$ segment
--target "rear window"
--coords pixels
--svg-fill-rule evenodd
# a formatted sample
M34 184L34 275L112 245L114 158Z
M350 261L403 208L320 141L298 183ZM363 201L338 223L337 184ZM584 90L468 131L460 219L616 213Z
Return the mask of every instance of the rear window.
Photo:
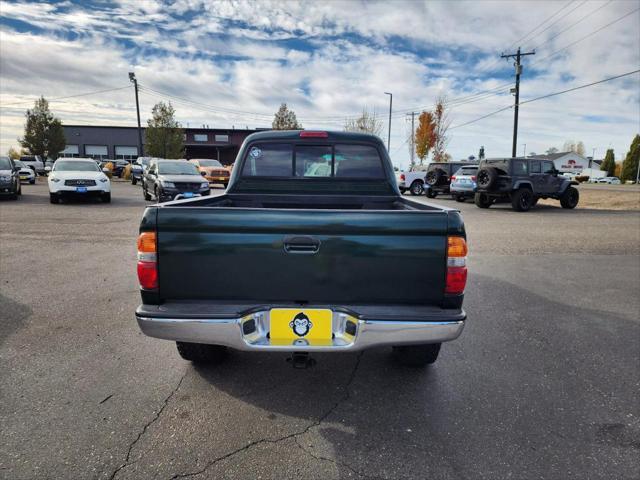
M381 156L375 147L367 145L340 144L332 145L298 145L270 143L267 144L255 144L251 146L246 156L242 172L242 177L295 177L300 178L325 177L376 179L386 179Z
M459 175L472 176L476 174L478 170L478 167L461 167L456 173L456 175Z

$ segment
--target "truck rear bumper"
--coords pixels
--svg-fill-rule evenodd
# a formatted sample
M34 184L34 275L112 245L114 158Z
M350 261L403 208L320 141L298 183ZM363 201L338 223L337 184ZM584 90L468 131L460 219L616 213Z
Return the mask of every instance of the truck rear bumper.
M256 311L239 317L223 318L180 318L176 316L151 316L145 306L141 306L136 313L137 322L143 333L152 337L176 341L222 345L238 350L253 351L353 351L382 346L390 346L446 342L456 339L463 330L466 317L464 310L454 310L432 309L425 320L390 320L386 311L377 318L369 313L363 318L359 318L351 312L334 310L333 323L333 339L323 345L308 344L304 339L297 340L288 345L273 345L269 338L269 310Z

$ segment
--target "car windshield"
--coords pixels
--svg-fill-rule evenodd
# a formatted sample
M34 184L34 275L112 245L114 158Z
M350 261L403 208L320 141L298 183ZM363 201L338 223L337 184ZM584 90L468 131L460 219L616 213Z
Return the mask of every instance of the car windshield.
M223 167L223 165L217 160L198 160L199 165L202 167Z
M8 157L0 157L0 170L9 170L11 169L11 165L10 161Z
M171 162L163 161L158 163L158 174L181 175L197 175L199 174L195 166L189 162L183 161Z
M94 162L90 161L71 161L57 160L54 165L54 171L74 171L95 172L99 171L98 165Z

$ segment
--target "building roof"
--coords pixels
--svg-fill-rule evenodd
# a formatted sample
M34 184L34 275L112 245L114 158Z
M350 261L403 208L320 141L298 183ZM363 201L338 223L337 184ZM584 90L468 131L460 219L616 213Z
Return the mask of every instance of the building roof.
M585 159L586 160L587 159L583 156L577 153L572 151L567 151L569 152L559 152L551 154L537 154L530 157L530 158L534 158L548 160L555 160L563 157L567 155L573 154L581 157Z

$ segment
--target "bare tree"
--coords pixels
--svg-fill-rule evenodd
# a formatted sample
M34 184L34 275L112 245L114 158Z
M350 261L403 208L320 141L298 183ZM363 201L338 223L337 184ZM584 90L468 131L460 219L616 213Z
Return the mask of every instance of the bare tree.
M383 125L382 121L377 118L375 108L371 114L365 106L359 118L345 120L344 131L368 133L379 136L382 131Z
M449 142L449 138L446 134L450 126L451 122L447 109L447 101L445 96L442 95L437 98L435 108L433 114L435 126L434 132L435 138L433 149L433 157L434 161L439 162L447 161L445 154L446 148Z

